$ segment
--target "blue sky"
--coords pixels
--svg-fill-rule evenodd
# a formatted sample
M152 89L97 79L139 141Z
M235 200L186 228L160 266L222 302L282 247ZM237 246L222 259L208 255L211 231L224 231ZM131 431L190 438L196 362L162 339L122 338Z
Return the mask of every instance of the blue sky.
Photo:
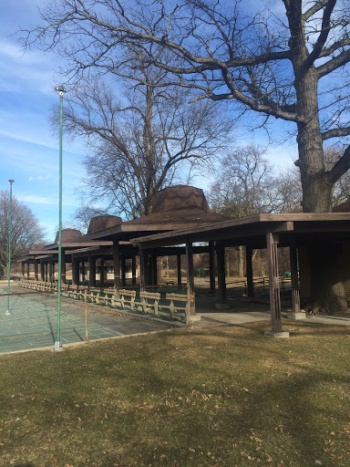
M0 190L9 190L8 179L14 179L13 194L30 208L46 232L46 238L49 243L54 240L58 224L58 173L59 149L58 134L54 134L50 125L50 112L53 106L59 104L59 98L53 87L60 83L58 76L58 64L57 57L37 50L22 52L15 34L20 28L31 28L39 22L38 7L48 0L2 0L0 4L0 159L1 163ZM84 172L82 165L84 147L76 142L64 141L63 150L63 227L72 226L72 216L81 203L78 194ZM279 165L291 165L296 153L295 148L289 143L287 147L270 147L268 153L270 161ZM241 137L237 139L236 144L267 144L267 138L259 134L243 131ZM207 177L196 180L196 185L206 189Z
M9 190L8 179L14 179L13 194L30 208L46 231L46 239L53 242L58 223L58 173L59 149L58 136L53 133L50 124L50 111L54 105L58 105L59 97L53 88L58 83L54 73L57 69L57 58L38 51L30 51L23 54L19 47L17 39L13 34L21 27L30 27L37 23L39 18L37 6L44 1L30 0L11 0L10 2L2 1L0 7L0 159L1 163L0 190ZM78 144L64 141L63 152L63 226L68 226L72 215L80 203L77 193L83 173L82 164L82 151Z

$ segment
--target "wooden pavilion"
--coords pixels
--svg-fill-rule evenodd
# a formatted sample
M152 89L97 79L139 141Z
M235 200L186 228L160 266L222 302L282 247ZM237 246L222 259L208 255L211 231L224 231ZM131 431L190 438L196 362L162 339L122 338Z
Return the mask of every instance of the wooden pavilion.
M22 264L22 277L30 279L30 266L33 266L33 273L35 281L51 282L55 282L55 270L58 263L58 236L57 234L54 243L46 245L43 248L30 250L20 260ZM88 250L90 248L99 249L111 246L111 242L106 241L94 242L83 236L79 230L75 229L62 229L62 282L66 284L66 274L67 264L71 262L72 268L73 276L77 282L78 280L76 275L79 265L75 260L73 253L76 249L84 249Z
M246 255L247 288L249 297L254 295L252 259L252 253L254 249L266 248L268 261L270 306L273 332L279 333L282 329L281 320L280 282L277 251L278 247L289 247L290 255L292 295L292 309L295 314L300 313L300 302L298 269L300 268L300 280L302 293L306 296L310 291L310 281L311 265L306 253L307 249L311 247L318 249L320 259L324 255L331 255L333 260L330 267L329 262L324 274L344 280L348 298L350 294L350 276L348 267L350 256L350 213L289 213L285 214L262 214L250 217L227 220L214 224L137 238L130 241L141 249L141 258L145 257L148 252L161 247L166 248L170 246L181 245L186 245L186 259L188 266L187 282L189 295L194 292L193 268L193 246L197 243L212 245L216 252L217 258L219 298L222 303L226 303L225 269L224 263L225 247L245 245Z
M194 278L193 255L197 252L207 252L209 256L210 290L215 292L215 269L217 269L219 305L223 306L227 303L225 268L225 248L244 245L246 254L247 296L254 296L253 266L252 257L254 249L267 249L271 319L273 332L281 332L281 305L277 251L279 247L288 247L290 254L292 297L292 308L295 315L300 312L300 294L306 298L310 292L312 263L306 252L311 248L318 249L320 259L325 255L331 258L324 273L344 282L347 296L350 297L350 281L348 270L350 255L350 214L342 212L324 213L304 213L264 214L238 219L232 219L210 211L202 190L187 186L173 186L160 191L155 200L151 214L125 223L119 217L107 216L92 219L87 236L71 230L63 235L62 246L65 262L72 262L73 284L79 285L79 270L87 263L90 271L89 286L95 286L96 261L113 263L115 291L125 286L125 264L128 259L132 264L132 284L136 284L136 257L140 259L140 290L157 285L157 257L175 255L177 259L177 282L181 285L181 256L185 254L186 262L188 296L194 296ZM57 263L57 237L55 243L45 246L42 250L29 252L22 263L31 263L44 265ZM41 273L42 280L53 280L52 267L50 274ZM99 285L103 287L103 273ZM196 312L194 307L191 311L194 318ZM300 290L298 271L300 269ZM321 260L319 268L323 267ZM63 282L65 272L63 267Z
M125 287L125 266L127 261L131 262L132 276L132 284L136 284L136 266L139 249L132 244L129 240L142 236L171 231L215 223L227 219L227 217L217 213L210 212L206 199L202 190L191 186L178 185L161 190L156 197L150 214L128 222L122 222L121 218L113 216L99 216L91 220L87 234L83 235L73 229L66 229L62 231L62 282L66 283L66 263L72 263L72 283L77 286L85 276L85 269L89 270L88 281L89 286L96 287L96 264L100 264L101 278L98 285L104 287L104 265L107 261L113 266L114 274L114 288ZM41 273L41 280L53 282L58 250L57 236L55 242L39 250L32 250L22 258L22 264L23 278L25 265L27 266L27 276L29 279L29 265L34 263L35 279L38 280L38 265L49 273ZM153 256L148 258L149 263L142 276L145 280L145 285L157 285L157 277L155 264L161 252L154 251ZM178 283L181 284L181 255L185 253L184 248L177 248L171 253L177 256ZM203 251L203 247L197 246L196 252Z
M113 245L112 251L114 271L114 287L123 286L125 282L123 273L125 260L131 258L134 264L135 260L140 254L140 250L130 241L136 238L156 234L160 232L168 232L211 224L228 219L228 217L210 211L202 190L191 186L177 185L160 191L154 201L151 213L134 220L121 223L109 229L99 231L87 236L90 240L99 241L111 241ZM184 247L163 251L155 249L141 261L142 268L141 277L141 287L157 285L158 277L156 263L159 256L177 255L177 282L181 285L181 257L185 252ZM203 251L203 247L199 246L195 248L197 252Z

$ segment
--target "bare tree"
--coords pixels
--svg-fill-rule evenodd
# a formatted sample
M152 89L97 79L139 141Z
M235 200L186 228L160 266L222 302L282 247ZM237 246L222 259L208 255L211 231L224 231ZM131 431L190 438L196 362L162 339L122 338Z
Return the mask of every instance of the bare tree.
M43 230L39 225L37 220L30 209L26 206L18 201L16 197L12 198L12 223L11 264L15 263L28 249L41 245L44 239L44 234ZM0 275L4 276L8 263L8 253L10 201L8 191L0 191Z
M123 52L125 45L141 52L147 64L152 64L169 73L169 81L189 89L197 89L199 99L228 100L237 104L236 109L241 113L252 111L269 121L271 117L295 124L299 153L298 166L300 170L303 193L303 211L329 211L331 207L331 194L333 185L350 168L350 146L347 146L341 157L330 170L326 168L324 156L324 142L350 135L349 108L350 13L345 0L283 0L284 11L279 10L280 3L275 2L276 10L271 11L271 2L259 3L260 12L247 11L242 1L219 0L214 2L207 0L187 0L178 4L161 0L125 0L90 2L82 0L51 1L42 15L44 25L28 32L24 41L27 46L40 43L45 49L56 49L68 62L67 72L74 78L94 67L103 72L123 70L127 61Z
M266 150L260 146L250 145L236 149L220 159L220 163L216 170L216 180L211 186L208 194L208 198L212 209L226 215L238 218L266 212L273 212L280 208L280 198L276 190L276 180L273 175L273 168L264 156ZM227 249L226 254L226 273L228 276L232 270L242 278L245 273L245 261L244 248L240 246ZM255 249L254 256L255 270L261 270L261 264L267 261L261 261L262 253Z
M222 157L217 172L217 179L210 188L209 199L213 209L234 217L241 217L266 212L275 212L281 209L280 201L276 189L276 181L273 175L273 168L268 162L264 155L266 151L262 147L252 145L241 148L238 148L226 156Z
M90 223L91 219L98 216L105 215L105 210L96 208L90 205L83 205L75 211L69 224L69 228L75 228L85 234L87 233Z
M332 205L336 206L347 201L350 201L350 172L348 171L337 181L333 188L332 195ZM342 158L343 148L339 145L333 145L325 149L325 155L326 167L331 168Z
M302 188L300 179L300 175L296 167L293 167L286 172L283 172L274 177L274 191L278 200L278 207L275 211L282 212L301 212L302 192Z
M70 106L65 109L65 128L74 135L79 135L86 139L89 153L85 159L85 167L87 172L85 196L92 204L104 202L106 211L122 214L127 218L133 218L149 213L157 191L178 181L206 165L214 154L227 145L232 124L225 119L223 113L219 114L219 109L210 102L200 102L194 105L188 103L188 93L180 88L163 87L164 72L151 67L145 68L140 62L137 69L129 70L129 77L123 85L113 77L113 84L117 84L123 91L117 99L115 87L99 76L91 76L74 88L67 99ZM138 63L136 59L131 63Z

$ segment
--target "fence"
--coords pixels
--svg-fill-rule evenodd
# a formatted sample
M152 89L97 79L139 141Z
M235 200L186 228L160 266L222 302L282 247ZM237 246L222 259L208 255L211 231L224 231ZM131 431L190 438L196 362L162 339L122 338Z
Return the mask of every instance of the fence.
M29 288L24 288L16 284L11 287L10 301L5 288L0 289L0 353L44 347L53 347L58 334L62 344L73 343L150 331L171 327L171 322L164 322L147 319L141 309L132 316L121 312L123 305L102 303L102 294L100 294L101 303L97 301L98 294L86 289L81 289L79 299L69 298L66 291L62 291L62 296L59 319L57 305L57 293L54 286L45 290L36 290L32 284ZM38 287L43 285L37 283ZM10 305L8 311L8 300Z
M229 293L233 296L243 294L247 294L248 287L247 283L247 279L240 279L232 280L228 279L226 283L227 288ZM262 276L260 277L255 277L253 280L254 290L255 296L263 295L269 292L269 278L266 276ZM291 290L291 278L289 277L280 276L279 281L281 293L282 292Z
M186 324L189 320L190 309L194 304L194 297L188 297L185 286L168 285L158 287L149 287L144 291L141 292L139 288L120 289L116 292L110 288L99 288L79 286L64 285L61 290L62 296L75 300L84 302L86 305L91 304L99 305L117 310L126 310L133 313L150 314L168 319L185 322ZM24 280L20 283L22 287L32 290L51 292L57 292L57 284L37 281Z
M121 289L117 296L112 289L105 289L65 286L62 291L62 298L59 320L57 306L57 284L23 280L20 284L16 283L11 287L10 301L5 286L0 287L0 353L41 347L54 346L58 334L62 344L92 340L160 329L171 326L176 321L188 323L190 309L194 304L194 297L188 297L185 286L178 287L169 284L159 287L149 288L142 292L137 288ZM247 285L236 281L232 289L228 283L230 297L243 294ZM263 292L268 291L268 280L261 278L255 282L255 287ZM285 287L290 288L290 280L281 279L281 292ZM149 314L163 320L147 320ZM8 313L8 300L10 305Z

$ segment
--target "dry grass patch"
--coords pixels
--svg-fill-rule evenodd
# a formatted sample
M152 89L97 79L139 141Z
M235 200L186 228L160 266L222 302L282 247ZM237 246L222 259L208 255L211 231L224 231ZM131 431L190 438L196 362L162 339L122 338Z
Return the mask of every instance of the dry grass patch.
M180 329L167 332L85 345L54 353L44 351L4 356L0 358L1 379L0 384L0 465L18 467L67 466L223 466L270 465L274 466L349 465L350 453L349 328L320 326L301 323L286 325L292 336L289 340L268 339L262 333L269 328L269 323L255 323L246 325L205 329Z

